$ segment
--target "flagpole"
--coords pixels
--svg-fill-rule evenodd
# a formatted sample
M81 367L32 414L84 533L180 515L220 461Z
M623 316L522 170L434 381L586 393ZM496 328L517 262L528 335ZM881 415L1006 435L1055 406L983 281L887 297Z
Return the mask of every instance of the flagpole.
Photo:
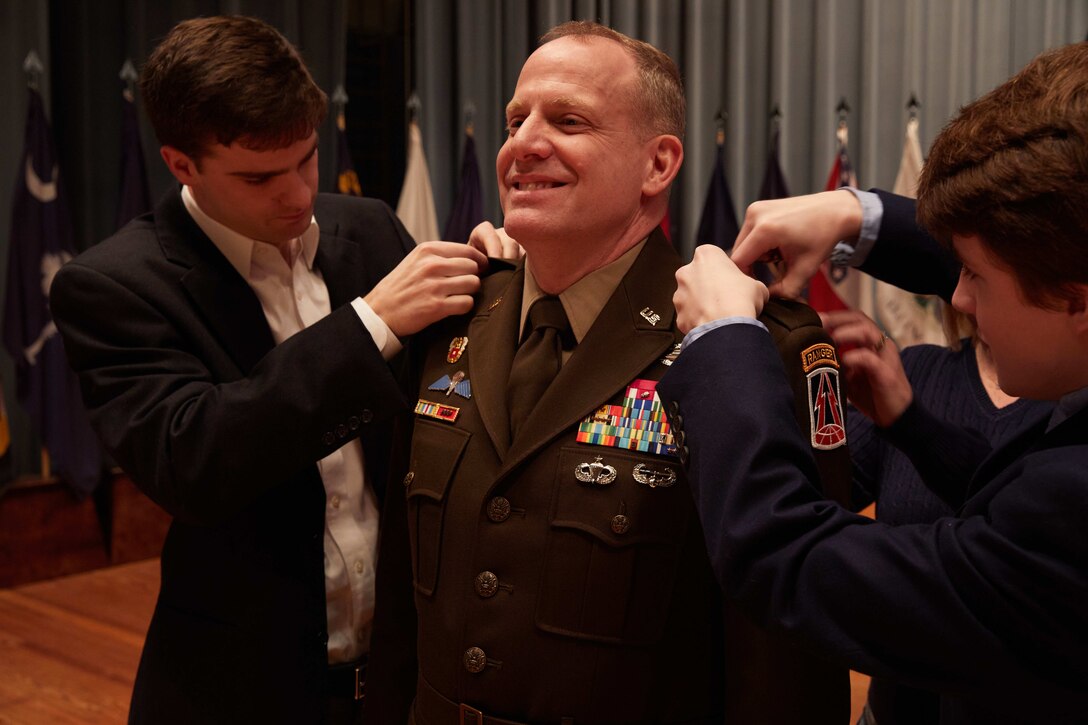
M44 71L44 67L36 51L32 49L28 53L23 64L23 69L27 76L27 83L29 88L37 93L40 89L40 79Z

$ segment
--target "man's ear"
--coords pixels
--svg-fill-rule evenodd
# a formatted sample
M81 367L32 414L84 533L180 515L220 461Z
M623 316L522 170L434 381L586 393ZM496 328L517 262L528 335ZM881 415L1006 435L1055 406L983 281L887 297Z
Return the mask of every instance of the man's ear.
M681 166L684 154L682 143L676 136L665 134L656 137L647 143L651 145L652 154L650 158L651 164L647 175L642 186L642 194L648 197L653 197L662 193L667 189L678 173Z
M199 171L195 159L172 146L165 145L159 148L161 156L170 171L181 184L191 186Z

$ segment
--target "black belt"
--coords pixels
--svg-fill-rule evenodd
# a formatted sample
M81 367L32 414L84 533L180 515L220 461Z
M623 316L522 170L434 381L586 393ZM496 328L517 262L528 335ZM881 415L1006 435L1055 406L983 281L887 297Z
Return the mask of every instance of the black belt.
M445 725L452 722L458 725L525 725L524 723L490 716L467 704L453 702L439 693L420 675L418 682L414 710L417 722L421 722L427 725ZM561 718L560 725L573 725L573 718Z
M327 693L328 697L362 700L365 696L365 680L368 656L364 656L357 661L330 666L327 671Z

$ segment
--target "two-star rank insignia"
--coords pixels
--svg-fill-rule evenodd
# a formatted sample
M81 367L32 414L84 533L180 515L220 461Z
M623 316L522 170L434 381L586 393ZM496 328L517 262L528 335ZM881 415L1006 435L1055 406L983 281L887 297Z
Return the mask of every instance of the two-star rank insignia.
M457 371L452 376L444 375L428 386L428 390L437 391L443 391L448 398L453 392L466 399L470 399L472 395L471 385L470 381L466 378L463 371Z

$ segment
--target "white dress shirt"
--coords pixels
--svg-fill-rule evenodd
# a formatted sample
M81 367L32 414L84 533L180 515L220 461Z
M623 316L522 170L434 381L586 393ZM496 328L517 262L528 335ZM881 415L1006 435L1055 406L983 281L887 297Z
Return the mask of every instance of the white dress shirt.
M365 480L363 450L358 438L317 462L326 493L324 541L329 663L352 662L368 651L374 609L378 530L378 511L374 492ZM258 298L277 344L331 313L329 294L320 271L313 266L320 234L316 219L301 236L288 242L288 262L277 246L245 237L214 220L200 209L187 186L181 191L185 207L202 230L244 278ZM387 361L401 349L398 339L360 297L351 302Z

